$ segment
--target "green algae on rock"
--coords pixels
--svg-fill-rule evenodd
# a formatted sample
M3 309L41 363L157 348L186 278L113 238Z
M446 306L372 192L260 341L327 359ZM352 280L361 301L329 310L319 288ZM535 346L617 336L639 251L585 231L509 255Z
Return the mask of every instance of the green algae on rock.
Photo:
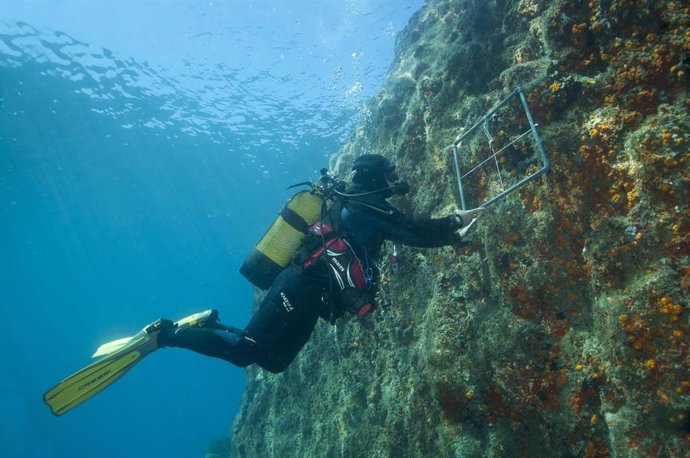
M306 347L285 374L272 375L250 367L244 403L233 427L234 456L470 456L690 456L690 357L688 352L690 269L690 96L690 9L686 2L664 0L514 1L429 0L398 38L395 60L383 89L364 107L367 113L332 163L344 175L356 155L373 151L387 155L416 188L396 206L425 215L446 212L458 204L450 146L460 127L467 127L518 84L524 87L552 163L552 172L505 199L483 215L468 247L422 251L404 248L404 261L386 288L392 305L362 319L341 320L333 327L322 321Z

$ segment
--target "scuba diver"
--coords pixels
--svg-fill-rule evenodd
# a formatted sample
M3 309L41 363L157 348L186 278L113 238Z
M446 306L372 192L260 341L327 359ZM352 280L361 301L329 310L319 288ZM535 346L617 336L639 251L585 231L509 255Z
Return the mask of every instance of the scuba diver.
M269 372L278 373L286 369L307 342L319 318L333 323L346 313L364 316L374 308L379 274L376 267L384 240L416 247L435 247L460 244L483 208L454 212L444 218L432 219L416 219L402 213L386 200L392 196L407 194L410 186L400 180L393 165L382 155L366 154L355 159L349 186L323 169L319 184L307 183L313 189L296 194L281 212L280 216L245 262L241 271L250 281L268 292L245 328L240 329L220 324L217 310L207 310L174 322L162 318L147 326L135 336L118 340L101 346L93 356L103 358L64 380L43 396L54 414L61 415L104 389L122 376L146 355L160 348L177 347L225 360L240 367L256 364ZM272 245L267 240L276 229L281 232ZM276 250L283 250L284 261L277 261ZM289 234L296 236L290 243Z

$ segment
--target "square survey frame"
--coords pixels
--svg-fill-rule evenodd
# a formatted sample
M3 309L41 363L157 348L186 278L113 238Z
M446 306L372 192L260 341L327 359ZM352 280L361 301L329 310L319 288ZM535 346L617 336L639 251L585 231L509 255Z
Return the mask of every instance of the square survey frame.
M467 210L467 201L472 199L472 209L476 206L485 207L500 200L549 170L550 165L546 157L540 137L530 111L522 87L518 87L494 107L468 130L457 137L452 145L461 206L463 210ZM483 187L491 187L486 184L487 168L497 177L497 184L500 188L497 194L488 197L483 203L479 204L479 199L467 194L467 186L463 187L463 182L480 179ZM475 162L469 164L467 172L462 173L459 155L464 142L472 142L467 149L475 156L482 151L481 142L472 136L483 135L486 140L485 151L488 157L473 158ZM507 137L508 143L499 147L494 146L501 138L497 139L492 133L490 127L498 121L509 127L518 128L518 135ZM510 108L517 111L516 115L522 113L525 117L522 123L515 115L509 120L501 118L511 114ZM500 137L506 137L506 132L502 128L496 135ZM506 160L510 160L507 166L514 165L510 170L506 170ZM504 175L510 183L506 186L503 181ZM509 104L517 105L518 100L523 110ZM499 155L503 155L500 160L502 164L499 164ZM501 124L496 124L496 128L501 128ZM524 165L532 159L528 167ZM527 150L531 155L523 154ZM515 177L522 174L521 178Z

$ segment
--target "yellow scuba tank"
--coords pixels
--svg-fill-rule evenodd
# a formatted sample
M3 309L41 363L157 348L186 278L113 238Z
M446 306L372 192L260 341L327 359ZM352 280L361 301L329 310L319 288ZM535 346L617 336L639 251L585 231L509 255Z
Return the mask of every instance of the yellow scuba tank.
M295 253L301 245L309 227L320 219L322 206L324 199L321 194L305 190L295 194L282 209L277 218L251 252L245 259L240 271L250 282L262 289L268 289L276 277L289 263Z

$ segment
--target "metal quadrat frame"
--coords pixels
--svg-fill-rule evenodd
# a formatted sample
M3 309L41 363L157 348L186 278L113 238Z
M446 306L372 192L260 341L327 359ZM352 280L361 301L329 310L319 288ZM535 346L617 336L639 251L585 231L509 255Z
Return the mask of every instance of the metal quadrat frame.
M537 125L534 121L528 106L526 98L521 86L517 86L514 90L486 114L467 131L456 138L452 145L461 206L463 210L467 210L466 205L465 190L462 185L463 179L471 174L493 159L497 168L499 180L502 182L497 156L507 148L531 133L542 162L542 167L537 171L526 176L518 182L481 204L480 207L486 207L500 200L541 175L550 170L550 164L545 153L542 142L537 130ZM500 108L519 95L521 103L530 126L528 130L514 138L506 145L496 152L493 147L493 138L488 130L488 122ZM472 134L479 128L483 128L493 154L476 165L472 166L469 171L463 174L460 167L459 152L463 139Z

